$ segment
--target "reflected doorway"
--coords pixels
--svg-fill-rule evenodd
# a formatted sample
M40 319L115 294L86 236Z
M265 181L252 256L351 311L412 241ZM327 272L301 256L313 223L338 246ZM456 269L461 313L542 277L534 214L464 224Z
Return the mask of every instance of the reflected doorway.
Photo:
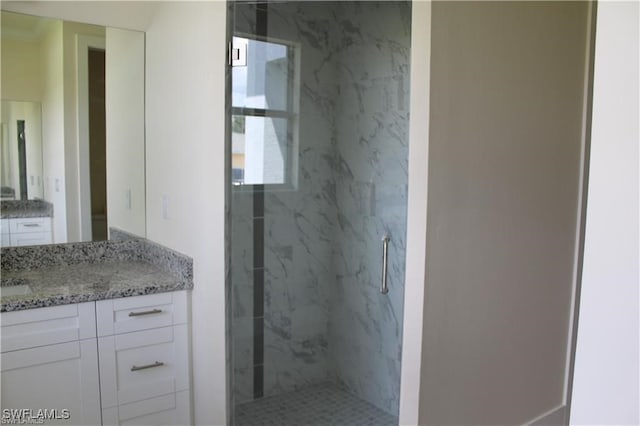
M89 120L89 167L91 202L91 239L94 241L107 240L107 198L106 175L106 116L105 93L105 49L88 48L88 52Z

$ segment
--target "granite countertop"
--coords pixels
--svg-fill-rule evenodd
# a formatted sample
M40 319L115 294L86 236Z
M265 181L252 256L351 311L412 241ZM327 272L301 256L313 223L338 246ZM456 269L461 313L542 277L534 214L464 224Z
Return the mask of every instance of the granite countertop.
M14 311L35 308L174 291L193 288L192 271L192 262L190 258L145 240L110 241L25 247L11 247L2 249L2 274L0 282L0 312Z
M53 205L50 203L43 200L5 200L0 202L0 218L4 219L9 218L23 218L46 217L53 217Z

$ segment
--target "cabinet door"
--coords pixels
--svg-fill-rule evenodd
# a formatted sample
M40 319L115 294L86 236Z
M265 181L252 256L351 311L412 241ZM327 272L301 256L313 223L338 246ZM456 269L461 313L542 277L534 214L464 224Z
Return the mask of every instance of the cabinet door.
M8 352L1 354L1 389L1 404L3 409L30 409L36 412L43 409L58 410L59 415L64 410L68 410L69 418L65 420L45 421L45 423L73 425L101 425L100 415L97 346L95 339L84 340Z

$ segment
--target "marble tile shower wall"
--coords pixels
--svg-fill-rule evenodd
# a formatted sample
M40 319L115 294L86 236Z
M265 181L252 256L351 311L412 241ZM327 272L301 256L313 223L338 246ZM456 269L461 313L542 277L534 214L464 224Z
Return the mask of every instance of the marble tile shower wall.
M335 16L332 9L319 2L269 3L268 31L270 37L299 43L301 53L298 155L298 178L295 190L265 191L264 206L264 343L263 396L274 395L310 384L330 379L328 356L329 298L330 284L336 279L332 270L332 243L336 218L335 181L333 175L335 148L335 69L329 62L334 50L330 37ZM253 280L252 275L253 231L251 227L253 211L251 191L235 188L232 210L232 277L234 297L234 389L237 403L253 399L254 378L251 363L255 360L253 343ZM237 4L234 26L237 32L255 34L255 4Z
M408 163L409 83L411 10L408 2L340 3L337 35L341 41L340 50L336 52L337 80L340 96L336 109L337 162L341 166L336 170L338 227L332 266L336 277L331 293L330 335L329 339L332 373L335 379L364 399L396 416L399 406L404 284ZM382 238L386 234L390 235L388 284L389 294L380 294Z
M253 198L252 193L248 191L244 192L232 191L231 226L231 285L232 313L233 318L231 328L233 338L232 347L232 360L234 372L232 380L234 403L242 403L253 399L253 271Z
M405 247L409 92L410 5L404 2L366 3L291 2L269 4L268 36L301 43L301 65L298 182L294 191L268 191L265 195L264 278L264 396L272 395L331 379L393 415L398 411ZM253 399L253 302L253 194L244 188L233 191L232 218L232 256L234 397L236 404ZM391 234L389 296L379 294L381 242L383 233ZM255 8L251 4L236 5L235 30L247 33L255 32Z
M333 171L335 147L335 101L337 97L335 83L335 71L328 63L335 49L330 36L335 18L332 9L318 3L293 2L269 5L269 34L276 38L300 42L301 62L298 175L296 191L272 191L265 195L265 281L264 391L265 397L329 379L328 329L329 325L329 294L334 275L331 267L336 205Z

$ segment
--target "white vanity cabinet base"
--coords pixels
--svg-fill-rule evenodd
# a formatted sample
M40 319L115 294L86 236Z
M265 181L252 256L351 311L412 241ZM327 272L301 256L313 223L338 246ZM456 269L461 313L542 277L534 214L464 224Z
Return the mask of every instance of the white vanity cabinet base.
M69 420L57 420L57 424L100 425L100 403L95 313L95 302L58 306L1 313L1 349L0 368L2 379L1 405L3 409L19 409L30 408L34 410L45 409L69 410Z
M100 425L100 415L97 347L95 338L91 339L57 344L1 353L2 397L2 409L31 409L35 411L42 409L57 409L60 416L65 409L70 411L68 420L58 420L56 424L75 425Z
M123 425L175 426L180 425L190 425L189 391L182 391L174 394L170 394L112 408L104 409L102 417L104 426Z
M1 407L9 409L46 409L69 410L70 419L56 420L54 424L75 425L126 424L175 425L191 425L189 339L189 311L187 290L173 292L1 313Z
M36 217L34 218L14 218L6 219L8 222L7 240L9 241L11 246L22 246L48 244L53 243L52 232L51 217ZM3 247L5 240L5 227L3 224Z

